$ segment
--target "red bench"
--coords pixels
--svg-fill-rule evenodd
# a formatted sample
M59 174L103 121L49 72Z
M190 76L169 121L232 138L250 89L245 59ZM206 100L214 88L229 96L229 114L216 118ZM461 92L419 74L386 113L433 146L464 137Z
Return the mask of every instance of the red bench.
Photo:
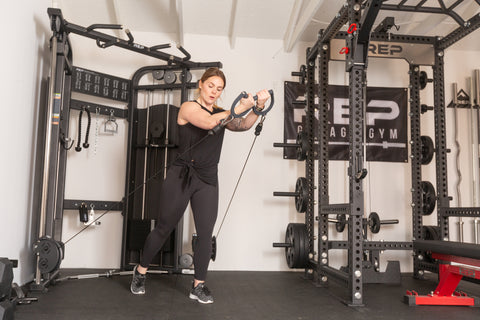
M418 240L413 242L414 249L431 253L432 258L437 259L439 266L439 282L436 288L431 294L425 295L418 295L418 293L412 290L408 290L405 296L405 302L411 305L446 305L469 306L480 306L480 300L476 297L469 296L463 292L455 291L459 283L463 277L476 279L480 279L480 245L476 244L434 240ZM460 265L452 264L452 262Z

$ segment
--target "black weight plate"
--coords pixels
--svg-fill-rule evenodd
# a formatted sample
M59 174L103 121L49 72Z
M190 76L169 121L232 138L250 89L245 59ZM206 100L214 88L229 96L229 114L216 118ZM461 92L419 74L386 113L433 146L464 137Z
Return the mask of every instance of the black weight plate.
M217 245L216 238L214 235L212 238L212 249L211 260L214 261L215 261L216 257L217 249Z
M285 248L285 252L287 264L290 268L305 268L308 263L308 239L307 232L305 224L301 223L290 223L287 227L285 237L285 243L287 243L291 246Z
M212 261L215 261L216 257L217 249L216 238L214 235L212 238L212 250L211 257ZM195 250L198 240L198 236L197 234L193 234L192 237L192 250L195 254Z
M294 239L293 232L291 224L288 224L285 235L285 243L289 243L289 246L285 247L285 253L287 264L289 268L293 268L294 262L294 256L295 252L294 247Z
M434 153L434 144L432 139L428 136L421 136L421 163L425 165L425 164L429 164L432 161Z
M296 148L296 152L297 160L299 161L303 161L306 159L307 155L308 143L308 139L306 135L303 131L299 131L297 135L296 139L296 143L300 146Z
M183 81L184 76L185 78L185 83L187 83L191 82L192 78L192 74L188 70L185 72L185 76L183 72L179 75L181 75L182 83Z
M421 71L419 76L419 80L420 88L423 90L426 86L428 81L426 80L428 80L427 73L425 71Z
M41 238L36 245L34 252L39 254L39 258L38 267L42 273L49 273L54 271L58 269L63 258L63 246L59 243L52 239L48 238Z
M346 215L344 214L337 214L336 217L337 222L335 224L336 231L341 233L342 232L344 231L346 224Z
M422 226L422 235L424 240L441 240L441 238L440 227L436 226Z
M308 184L307 179L303 177L299 177L296 182L295 193L297 194L295 197L295 207L297 211L297 212L302 213L306 212L307 208L308 200Z
M434 210L436 203L436 195L434 186L429 182L427 181L423 181L421 182L422 200L422 214L425 215L430 215Z
M369 228L372 233L378 233L380 230L381 224L379 216L376 212L371 212L368 219L368 224Z
M165 70L164 77L164 82L167 84L174 84L176 82L177 78L176 74L172 71L168 71L170 70L166 71Z

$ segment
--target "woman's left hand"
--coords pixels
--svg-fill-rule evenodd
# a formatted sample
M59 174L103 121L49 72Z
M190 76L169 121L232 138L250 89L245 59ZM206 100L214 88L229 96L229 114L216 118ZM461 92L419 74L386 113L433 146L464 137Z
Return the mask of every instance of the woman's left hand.
M264 108L266 102L270 97L270 93L268 92L269 91L265 89L258 92L257 93L257 108L262 109Z

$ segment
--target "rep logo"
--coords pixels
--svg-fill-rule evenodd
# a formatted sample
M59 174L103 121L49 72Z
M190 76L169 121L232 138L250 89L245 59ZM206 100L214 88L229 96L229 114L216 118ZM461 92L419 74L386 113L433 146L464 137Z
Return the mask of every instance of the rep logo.
M368 103L365 115L365 125L371 128L368 129L368 135L371 139L378 135L381 138L398 139L398 133L396 128L391 128L388 130L378 126L377 122L383 120L393 120L397 119L400 113L400 108L397 102L389 100L372 100ZM347 134L347 129L346 127L349 123L349 99L345 98L333 98L333 125L331 129L330 136L332 138L339 136L345 138ZM388 131L388 137L384 136Z
M374 55L393 55L401 53L404 49L399 45L391 44L371 43L369 45L369 52Z

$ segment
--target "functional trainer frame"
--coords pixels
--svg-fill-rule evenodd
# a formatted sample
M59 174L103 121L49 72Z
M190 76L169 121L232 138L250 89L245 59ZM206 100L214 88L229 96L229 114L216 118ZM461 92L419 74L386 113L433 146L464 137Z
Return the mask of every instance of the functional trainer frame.
M81 110L84 105L89 105L104 115L127 119L128 123L128 151L126 181L130 175L131 148L133 131L131 123L135 118L137 104L136 97L139 90L154 90L155 88L145 88L139 85L134 76L134 81L79 68L73 65L72 47L69 38L70 33L94 39L99 47L104 49L114 45L121 48L165 61L168 64L149 68L153 70L168 70L179 69L185 72L191 69L203 69L222 66L220 62L209 62L201 63L190 61L190 54L181 47L177 47L185 57L180 57L160 51L171 46L163 45L148 47L135 43L129 29L125 30L129 40L122 39L97 31L99 29L123 29L120 25L95 24L88 27L76 25L65 20L60 9L48 8L51 29L53 34L50 41L51 55L51 68L47 96L47 107L40 114L39 127L45 136L39 138L38 149L43 158L39 165L40 174L36 175L36 195L40 211L34 214L38 217L38 240L34 248L37 259L37 269L31 289L43 291L58 275L60 263L63 258L62 227L63 211L67 209L76 210L83 204L94 206L96 210L103 210L104 214L110 211L121 211L124 217L121 269L125 268L125 243L128 200L131 190L127 182L125 190L125 196L121 201L73 200L64 198L67 153L69 145L67 137L69 125L70 109ZM127 109L123 109L70 99L73 91L101 97L127 104ZM95 79L106 79L110 86L103 91L100 82L87 83L77 82L79 73L84 73ZM181 85L170 84L171 90L181 90L182 102L187 98L187 90L196 85L183 80ZM181 241L175 244L175 254L181 253ZM171 266L172 271L179 271L178 262ZM144 70L140 69L136 74L137 77Z
M393 5L381 0L348 0L327 28L319 33L319 39L306 53L306 132L308 147L305 172L308 183L308 195L305 222L308 233L308 265L305 269L306 276L313 277L318 286L327 286L329 280L337 281L349 289L349 297L346 302L352 306L363 306L363 284L382 280L381 273L369 270L373 259L377 259L381 250L414 250L414 276L420 278L424 271L438 272L438 264L424 260L425 252L412 246L412 242L364 242L364 198L363 185L365 156L363 146L365 142L364 131L364 110L366 103L366 80L367 56L405 59L409 63L410 85L411 154L412 178L412 202L413 240L424 238L422 214L421 174L422 170L421 153L420 116L422 112L420 101L420 66L432 66L435 101L433 107L435 122L436 184L438 225L441 239L447 239L449 234L448 217L453 216L480 217L480 208L449 208L446 153L444 78L444 50L480 27L480 15L476 15L465 22L454 10L464 0L459 0L447 8L442 0L438 0L440 7L425 7L425 1L419 1L416 6L406 5L406 0ZM349 126L349 204L329 204L328 173L328 62L339 58L335 47L337 39L345 39L348 50L344 50L346 61L346 70L349 74L350 121ZM460 26L445 37L432 37L388 34L384 32L370 32L379 10L406 11L450 15ZM318 59L319 126L318 131L319 152L318 173L318 255L314 247L314 190L314 162L315 156L313 123L315 115L315 68ZM329 241L328 214L340 214L348 215L348 241ZM329 249L348 249L348 266L339 270L329 266ZM374 54L369 53L369 47L374 41L386 48L391 45L412 44L423 49L415 51L404 50L400 53L383 50ZM347 23L358 27L358 31L344 33L338 31ZM368 251L370 257L366 260L364 254Z

